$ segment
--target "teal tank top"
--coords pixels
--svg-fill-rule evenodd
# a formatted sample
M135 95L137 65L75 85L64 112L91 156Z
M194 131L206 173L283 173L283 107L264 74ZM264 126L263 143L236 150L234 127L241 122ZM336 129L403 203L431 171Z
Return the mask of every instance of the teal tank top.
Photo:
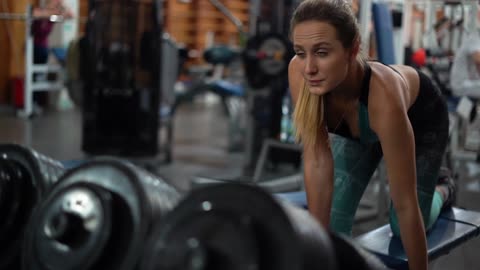
M359 103L359 126L360 134L359 138L353 138L353 137L347 124L344 120L335 133L341 136L353 139L359 140L361 143L368 144L374 143L379 141L378 137L375 132L371 128L369 123L368 106L368 100L370 84L371 74L371 69L367 62L366 64L365 69L365 75L363 79Z

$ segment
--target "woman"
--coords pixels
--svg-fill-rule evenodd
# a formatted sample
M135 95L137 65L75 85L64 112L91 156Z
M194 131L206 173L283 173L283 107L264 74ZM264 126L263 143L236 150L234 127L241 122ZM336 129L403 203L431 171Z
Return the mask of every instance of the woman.
M305 0L296 8L291 21L291 38L294 45L295 55L289 65L289 81L291 94L295 103L294 120L298 139L304 144L304 174L309 210L323 225L339 233L350 234L356 209L367 185L382 156L385 160L393 205L390 212L390 223L393 233L400 236L406 251L411 269L427 269L427 252L425 230L432 226L444 205L450 204L454 194L453 183L448 181L436 187L438 175L448 138L448 114L446 105L440 93L425 75L408 66L387 66L377 62L366 61L360 52L360 39L358 26L350 5L345 0ZM340 134L329 141L329 133Z

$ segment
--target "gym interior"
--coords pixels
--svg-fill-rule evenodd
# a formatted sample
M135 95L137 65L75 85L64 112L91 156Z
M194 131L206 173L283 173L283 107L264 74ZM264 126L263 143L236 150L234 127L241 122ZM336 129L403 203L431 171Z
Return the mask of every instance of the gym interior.
M388 213L391 202L385 162L381 162L372 177L356 212L352 236L343 238L323 228L309 215L306 201L301 143L296 141L292 115L294 107L289 91L288 65L295 53L289 34L291 17L300 0L0 0L0 123L0 213L4 216L0 223L0 269L279 269L408 269L408 260L400 240L392 235L388 226ZM479 1L456 0L345 0L350 2L357 18L362 41L361 48L368 58L390 65L403 64L422 70L443 94L449 109L450 136L443 161L457 184L456 200L448 213L441 214L434 228L427 235L429 269L480 269L480 229L480 122L479 111L480 82L474 91L459 93L452 89L452 66L469 36L479 31Z

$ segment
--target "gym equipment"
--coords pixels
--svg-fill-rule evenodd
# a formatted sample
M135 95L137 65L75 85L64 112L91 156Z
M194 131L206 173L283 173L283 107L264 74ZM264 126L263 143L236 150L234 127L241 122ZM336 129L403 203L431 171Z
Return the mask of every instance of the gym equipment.
M428 256L430 263L441 256L447 254L457 247L480 234L480 213L472 211L455 208L442 212L437 222L427 234ZM388 266L394 269L408 269L408 261L400 239L397 237L393 237L388 224L374 230L359 236L354 240L359 244L376 255Z
M243 76L237 76L230 71L239 69L240 50L228 46L222 45L215 45L206 49L203 54L203 58L210 66L197 67L195 73L195 69L191 68L190 72L193 78L190 85L184 93L176 96L175 104L172 108L173 113L178 106L187 101L191 101L196 96L208 92L213 93L219 97L224 110L228 117L229 125L229 150L233 151L243 147L242 141L243 139L243 127L241 117L245 112L245 102L244 98L245 94L245 88ZM229 72L228 76L225 76L224 68L228 68Z
M378 194L375 194L375 201L368 200L363 196L355 215L355 221L358 222L374 219L381 218L387 214L387 207L388 205L386 193L385 181L377 176L375 180L378 181L378 187L379 191ZM306 209L308 209L306 193L305 191L292 191L286 192L275 193L275 197L286 200L299 207ZM379 170L376 172L381 175L386 175L383 165L380 165Z
M192 179L192 186L196 187L225 182L235 182L255 184L265 188L272 192L283 192L302 189L303 180L302 173L299 169L301 164L301 152L298 145L277 141L281 134L282 102L288 87L288 78L287 74L288 64L293 54L293 47L287 38L288 34L288 20L296 5L299 1L250 0L249 37L242 55L248 86L245 91L247 120L245 137L244 166L241 172L234 173L227 171L216 174L209 173L197 176ZM293 170L271 170L266 173L267 164L278 169L283 169L285 163L293 166Z
M2 144L0 147L0 212L2 215L2 221L0 224L0 240L2 244L0 247L0 269L20 269L20 256L21 244L27 221L29 218L33 208L45 195L52 184L56 182L65 169L61 163L43 155L29 148L16 144Z
M395 51L393 37L393 22L389 4L385 3L372 3L372 12L375 31L378 57L379 61L385 64L396 64Z
M236 269L271 269L279 270L314 269L318 268L332 270L336 269L334 250L327 233L308 213L285 202L277 201L268 193L254 186L238 184L221 184L195 190L188 194L178 206L164 218L163 222L157 226L147 246L140 270L165 269L174 270L195 269L223 270Z
M164 162L170 163L172 159L173 131L173 122L175 111L175 104L176 100L174 88L182 66L187 54L185 49L180 44L176 43L168 33L163 33L161 41L161 87L159 109L159 149L164 155ZM67 75L68 79L67 83L67 87L69 94L77 107L82 108L83 104L84 94L83 85L84 83L80 77L79 71L80 53L85 45L85 39L82 38L71 43L68 49L67 64Z
M198 188L204 186L222 183L239 183L256 185L272 193L287 192L294 190L299 190L303 189L303 174L300 170L301 164L301 148L298 144L285 143L272 139L266 139L262 145L255 167L251 170L245 169L238 173L233 173L229 171L215 175L198 175L193 178L191 184L193 188ZM283 170L278 169L275 173L267 173L266 166L270 161L281 163L290 163L294 169L290 168Z
M247 128L244 164L244 176L250 176L258 165L259 156L267 143L280 139L282 115L282 104L283 98L288 90L288 63L294 54L292 45L288 38L289 32L289 20L295 8L301 1L296 0L288 1L262 0L251 0L250 4L249 27L249 36L243 56L246 76L249 85L247 93ZM277 179L265 179L261 181L269 182L274 186L285 191L285 185L280 183L285 183L288 187L296 183L296 179L292 181L280 181L274 184ZM280 178L286 174L279 173Z
M299 207L306 209L308 209L307 199L306 196L306 192L304 191L297 191L293 192L279 193L275 194L278 198L288 201L293 204Z
M117 269L121 270L134 269L143 250L143 246L157 222L161 221L164 214L172 209L180 199L179 193L162 179L126 161L105 157L88 161L64 174L58 182L35 210L32 215L25 238L22 257L23 269L39 270L44 269Z
M447 254L453 249L480 234L480 213L456 208L451 209L443 212L436 223L427 234L428 252L430 262L443 255ZM406 256L399 238L393 237L389 224L380 227L374 230L357 237L354 242L368 250L382 260L384 264L394 269L408 269L408 264ZM290 193L278 194L274 195L281 200L285 200L300 207L307 208L305 192L292 192Z
M164 131L164 136L159 135L160 148L165 154L165 162L169 164L172 160L173 134L173 125L175 112L174 107L176 100L175 85L186 57L182 55L187 53L183 46L177 44L169 34L165 33L162 36L161 76L161 92L160 97L159 120L160 134Z
M240 34L244 34L244 27L242 21L233 15L224 4L217 0L209 0L210 3L214 6L225 16L232 22L240 33Z
M251 37L247 42L246 48L244 52L244 58L245 68L248 84L254 89L260 89L267 86L272 80L287 76L288 63L294 54L292 44L284 35L276 33L265 33L267 34L258 35Z
M224 99L230 97L244 97L244 86L239 82L234 82L223 78L224 67L231 65L237 59L240 54L238 50L224 45L216 45L204 50L203 59L214 67L199 67L190 69L191 73L199 73L192 76L193 77L199 77L192 80L192 85L184 94L177 96L174 107L174 111L183 102L191 100L196 95L209 91L214 93L221 97L228 114L229 111ZM211 77L206 75L212 73Z
M352 239L344 236L329 232L329 236L334 248L335 252L335 257L337 264L337 269L342 270L354 269L357 270L374 270L387 269L380 259L379 259L374 255L366 250Z
M439 48L451 53L457 49L466 33L476 31L478 7L477 1L452 1L448 0L440 1L429 0L425 1L404 1L403 6L403 31L407 31L402 34L404 40L400 44L409 44L414 51L421 47L425 48L426 50ZM424 11L423 20L411 20L415 9ZM408 36L413 36L413 40L407 40ZM410 33L413 29L414 33Z
M18 116L23 117L29 117L33 115L33 93L40 91L57 91L63 89L63 74L61 65L43 64L34 64L33 57L33 38L31 28L34 20L41 19L49 19L51 22L60 23L64 21L63 16L54 14L48 15L41 15L36 13L31 4L27 5L25 13L0 13L0 19L11 20L21 20L25 21L25 64L24 91L22 98L23 109L18 111ZM55 73L56 81L34 81L33 74L42 73L44 74Z
M227 46L223 45L215 45L211 47L204 50L203 57L205 61L214 65L221 65L219 64L227 65L234 61L235 58L238 57L238 52Z
M162 2L157 0L152 2L138 1L91 1L89 16L85 38L86 45L82 53L80 68L84 85L84 101L82 113L83 126L82 135L82 149L89 154L96 155L108 155L138 157L145 156L155 156L158 151L158 138L159 118L161 62L161 45L162 29L161 14Z
M450 84L450 71L453 63L452 54L440 48L438 49L430 49L425 51L426 58L425 63L425 67L430 74L433 82L440 90L444 96L448 97L452 97L452 92Z

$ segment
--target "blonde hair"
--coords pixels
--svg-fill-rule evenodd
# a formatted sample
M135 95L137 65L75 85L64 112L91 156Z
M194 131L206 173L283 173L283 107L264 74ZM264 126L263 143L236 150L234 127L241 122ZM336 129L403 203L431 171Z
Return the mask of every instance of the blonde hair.
M293 120L295 127L295 138L298 144L300 141L307 149L313 147L316 149L318 137L318 132L321 127L324 120L325 110L324 96L311 94L307 85L303 81L303 85L299 93L293 114Z

